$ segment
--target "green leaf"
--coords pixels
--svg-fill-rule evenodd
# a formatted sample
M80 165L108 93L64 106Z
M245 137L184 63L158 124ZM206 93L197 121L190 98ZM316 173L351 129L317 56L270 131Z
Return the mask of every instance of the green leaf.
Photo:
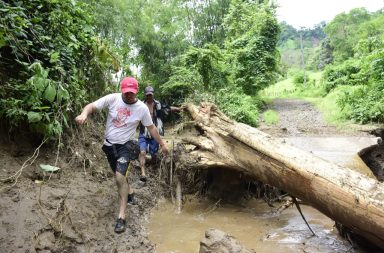
M54 63L57 62L60 56L60 53L58 52L53 52L55 53L51 54L50 59L50 63Z
M48 76L49 71L44 69L43 69L41 73L42 77L46 79Z
M42 118L42 117L41 113L31 111L27 113L28 121L31 123L39 122Z
M40 164L40 167L43 171L48 172L55 172L61 169L61 168L45 164Z
M30 79L31 80L33 85L37 90L42 92L44 89L46 85L44 84L46 84L45 79L40 77L35 77L35 76Z
M7 44L4 38L4 34L1 30L0 32L0 48L6 45L7 45Z
M57 100L59 103L63 100L68 100L69 98L69 93L65 88L60 85L59 86L57 93Z
M33 71L34 74L40 75L42 73L43 69L43 68L39 62L35 62L29 66L28 69L32 71Z
M44 94L44 98L51 102L53 102L56 96L56 90L50 83L45 90Z

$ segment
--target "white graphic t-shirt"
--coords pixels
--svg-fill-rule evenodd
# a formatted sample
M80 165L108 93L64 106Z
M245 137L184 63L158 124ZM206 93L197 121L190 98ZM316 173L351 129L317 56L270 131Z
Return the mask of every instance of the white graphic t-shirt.
M111 143L104 142L105 145L112 145L109 143L118 144L123 144L130 140L136 139L134 137L136 129L140 122L146 127L153 124L148 107L140 100L133 104L128 104L124 103L121 93L113 93L115 94L110 94L103 97L94 102L94 104L99 111L105 108L109 109L108 110L108 115L106 124L105 139Z

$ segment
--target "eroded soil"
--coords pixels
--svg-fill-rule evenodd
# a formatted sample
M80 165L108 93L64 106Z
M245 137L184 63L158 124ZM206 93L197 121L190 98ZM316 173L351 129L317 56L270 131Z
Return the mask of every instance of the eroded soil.
M113 232L118 207L116 186L113 175L101 150L103 126L91 123L87 126L74 130L75 135L63 137L62 143L46 144L40 148L38 157L34 160L39 142L31 141L27 135L15 136L11 141L9 135L1 136L0 141L0 188L0 253L23 252L55 253L67 252L155 252L155 245L148 240L148 232L146 226L150 210L168 189L158 181L158 164L148 168L149 180L144 186L139 180L140 171L136 162L130 172L130 178L140 203L136 206L128 206L127 215L127 231L119 235ZM286 100L278 100L273 107L279 112L280 122L275 126L261 125L260 129L275 136L326 135L346 135L350 134L328 125L323 120L320 113L310 104L302 101ZM41 164L49 164L62 168L57 173L43 173L39 166ZM359 135L366 136L366 132L353 132L354 136ZM15 184L13 175L19 175L20 173Z
M65 145L57 156L57 145L43 146L39 151L39 155L31 166L23 167L23 163L31 156L36 149L25 139L16 144L3 137L0 144L0 179L9 178L22 168L23 170L15 185L11 179L8 183L1 182L0 203L0 253L27 252L130 252L154 252L154 246L147 238L147 232L145 226L150 209L156 202L161 191L154 178L154 171L148 168L149 180L144 186L139 180L139 169L135 165L131 172L130 178L136 190L136 194L139 200L139 206L128 206L127 215L127 230L121 234L114 233L114 226L118 211L117 194L114 177L101 150L102 129L96 125L89 125L79 132L80 139L65 140ZM62 168L58 173L43 173L38 164L50 164Z

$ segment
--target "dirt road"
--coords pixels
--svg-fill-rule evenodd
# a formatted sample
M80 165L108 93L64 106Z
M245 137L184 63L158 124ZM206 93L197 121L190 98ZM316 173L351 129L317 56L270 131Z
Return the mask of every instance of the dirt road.
M276 125L267 125L262 120L259 129L272 135L277 137L300 136L368 136L367 132L352 131L352 129L339 129L335 126L330 125L325 121L321 112L311 103L303 100L289 99L277 99L268 107L278 112L279 120Z

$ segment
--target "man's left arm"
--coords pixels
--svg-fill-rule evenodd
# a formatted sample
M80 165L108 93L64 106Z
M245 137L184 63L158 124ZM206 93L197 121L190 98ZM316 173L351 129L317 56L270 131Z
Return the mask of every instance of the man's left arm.
M183 109L181 107L171 106L170 107L171 112L179 112Z
M163 140L159 134L155 125L153 124L149 126L147 126L147 128L151 135L159 144L161 148L163 154L166 155L169 153L166 143Z

